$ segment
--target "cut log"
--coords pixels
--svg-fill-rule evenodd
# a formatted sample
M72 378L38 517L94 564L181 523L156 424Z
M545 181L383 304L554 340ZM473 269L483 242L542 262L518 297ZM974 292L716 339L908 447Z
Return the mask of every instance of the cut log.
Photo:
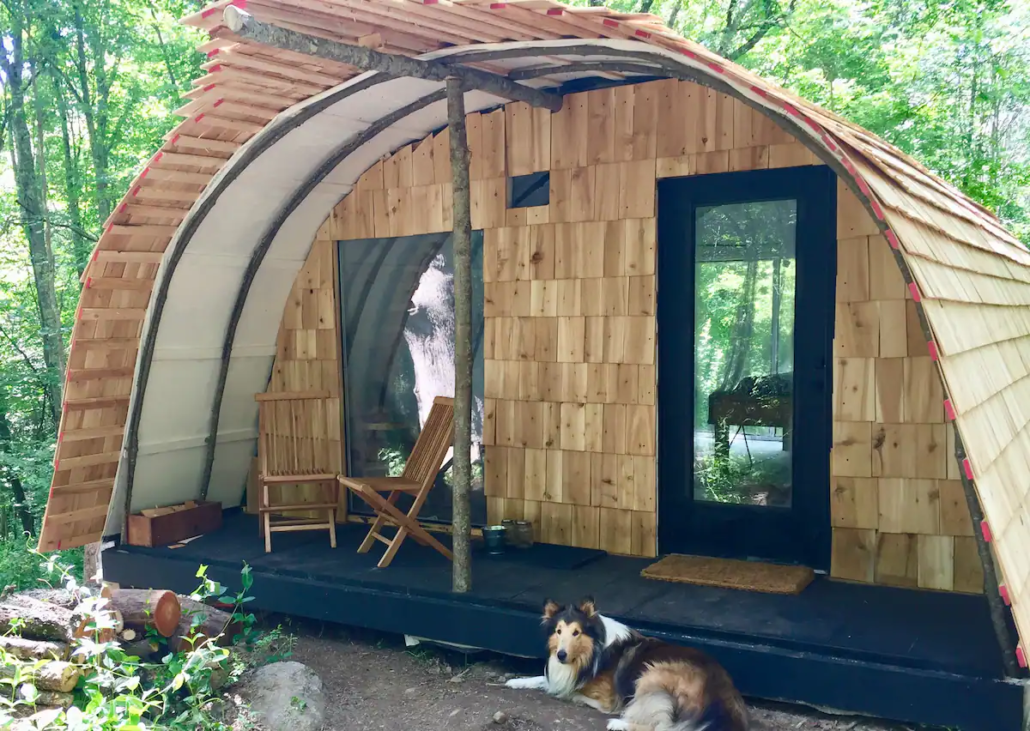
M34 640L13 636L0 636L0 650L20 660L66 660L71 648L67 643L61 642L41 640Z
M40 601L46 604L56 605L73 611L82 600L78 592L75 592L65 589L44 588L46 589L35 589L24 592L17 595L18 599L26 597Z
M171 637L176 631L180 623L182 612L179 599L172 591L160 590L117 589L113 594L110 600L111 605L119 611L125 626L138 631L143 631L152 627L163 637Z
M160 646L158 642L144 638L134 642L123 645L122 649L128 656L137 657L141 660L146 660L150 658L160 650Z
M72 611L56 605L47 604L29 597L15 596L0 604L0 634L12 634L31 639L51 640L68 643L72 640Z
M108 604L102 608L88 612L82 604L73 613L73 638L80 638L89 637L99 642L113 642L125 626L120 611L112 607Z
M39 690L34 705L37 710L41 708L60 708L67 709L72 705L74 699L72 694L45 690Z
M217 644L224 646L231 644L234 636L242 631L242 625L238 622L233 622L231 614L187 598L182 598L183 615L176 633L168 641L169 648L176 652L186 651L198 647L207 639L211 639L222 635ZM194 620L198 625L193 629Z
M25 639L20 637L8 636L0 636L0 649L19 659L26 660L38 660L49 659L62 660L67 659L69 652L69 644L62 642L57 642Z
M29 681L41 691L52 691L60 693L70 693L75 687L81 674L79 667L67 662L57 660L48 662L33 670L29 668L22 668L21 670ZM9 679L15 677L17 668L12 665L0 666L0 678ZM58 705L49 703L43 703L43 705Z
M120 639L124 642L132 642L136 640L138 635L137 631L130 628L127 628L122 631L120 635Z

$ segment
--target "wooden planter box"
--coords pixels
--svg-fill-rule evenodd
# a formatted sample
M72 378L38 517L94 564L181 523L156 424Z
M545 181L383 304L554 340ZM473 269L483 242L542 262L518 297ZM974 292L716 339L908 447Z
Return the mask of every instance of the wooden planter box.
M220 502L197 501L193 504L144 511L140 514L129 515L127 544L148 547L166 546L194 536L210 533L219 529L222 525L222 507Z

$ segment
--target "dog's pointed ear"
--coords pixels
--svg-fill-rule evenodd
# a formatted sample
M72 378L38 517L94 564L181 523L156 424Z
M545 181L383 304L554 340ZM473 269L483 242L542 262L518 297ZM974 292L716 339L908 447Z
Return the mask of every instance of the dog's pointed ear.
M543 606L543 611L542 620L547 621L554 617L560 610L560 607L557 603L550 599L546 599Z
M597 613L595 603L593 597L587 596L580 602L579 609L589 618L594 617Z

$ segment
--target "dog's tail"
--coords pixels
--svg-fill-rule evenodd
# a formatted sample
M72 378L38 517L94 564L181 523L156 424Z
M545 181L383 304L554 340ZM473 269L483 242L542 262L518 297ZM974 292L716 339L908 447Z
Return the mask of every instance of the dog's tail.
M748 727L745 709L742 702L725 702L720 698L708 699L705 688L706 679L699 669L688 663L657 663L646 670L637 683L633 700L627 706L622 716L631 729L641 727L664 731L745 731Z

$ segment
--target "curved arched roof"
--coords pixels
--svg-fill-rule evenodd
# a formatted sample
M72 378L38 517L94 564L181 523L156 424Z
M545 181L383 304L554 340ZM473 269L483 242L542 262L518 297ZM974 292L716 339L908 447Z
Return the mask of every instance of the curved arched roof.
M129 483L133 510L195 498L209 484L210 498L236 503L253 454L255 394L266 387L284 303L318 226L364 171L381 157L446 125L442 83L380 74L241 41L222 25L223 9L245 1L218 2L183 21L208 31L206 72L179 113L185 117L138 175L105 228L86 273L71 342L69 375L52 487L40 541L42 551L98 541L107 525L117 532ZM604 8L568 8L550 0L487 3L403 0L246 0L246 8L254 17L306 33L416 56L478 66L544 88L592 75L616 80L650 77L686 77L731 95L773 118L836 170L864 204L890 243L915 299L930 353L939 365L947 393L946 411L957 423L965 477L975 483L1019 626L1030 630L1030 612L1019 599L1030 586L1030 337L1030 252L988 211L876 136L671 33L655 16L617 13ZM506 100L472 91L466 101L469 112L495 107Z

